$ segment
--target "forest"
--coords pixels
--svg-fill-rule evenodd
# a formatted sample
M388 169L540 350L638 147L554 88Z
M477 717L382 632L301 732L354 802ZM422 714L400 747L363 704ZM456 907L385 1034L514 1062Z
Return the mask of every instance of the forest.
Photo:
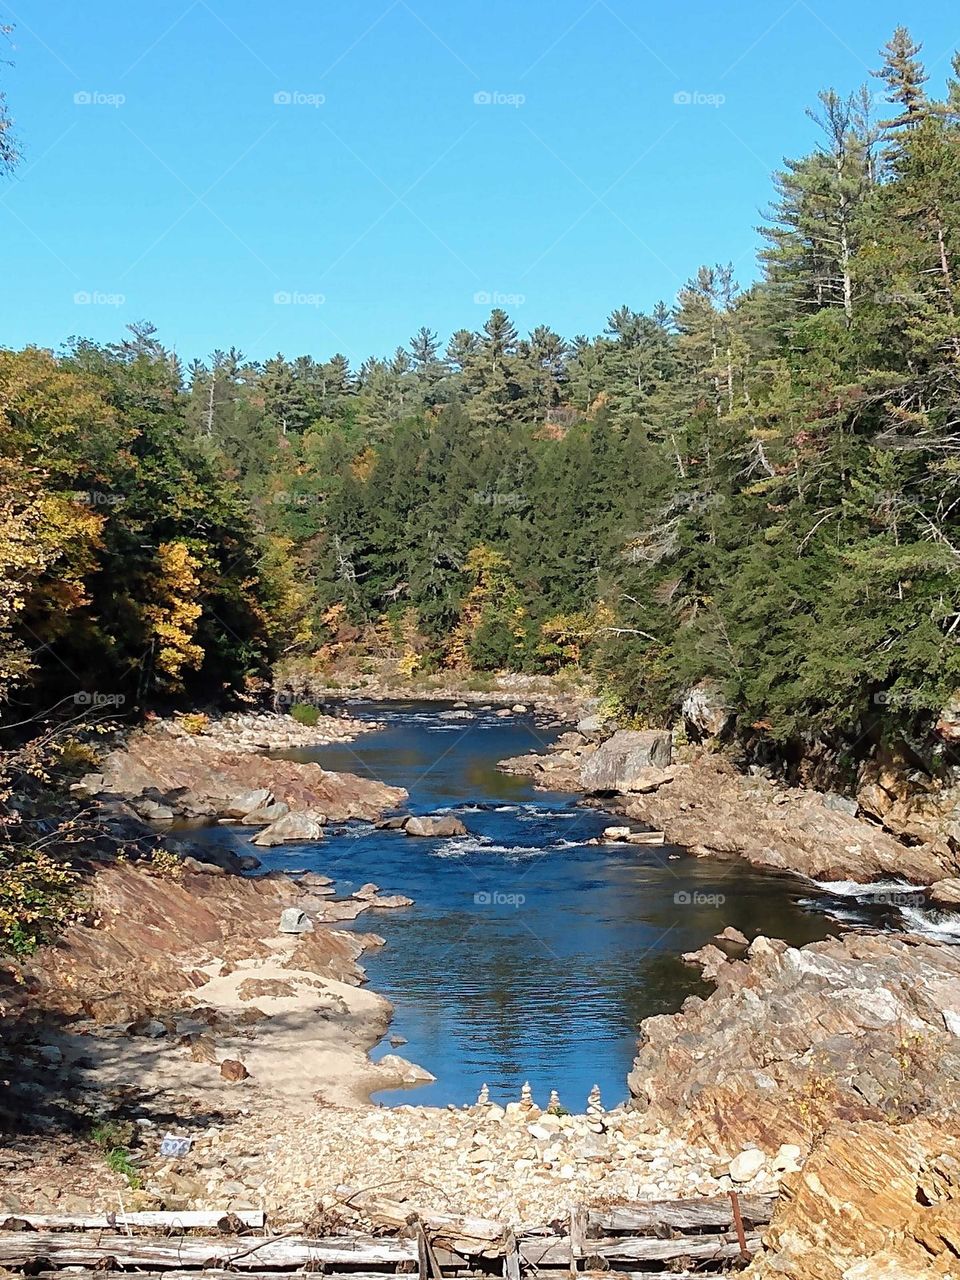
M183 365L148 322L108 346L72 338L60 353L0 350L0 690L7 722L76 695L142 709L178 700L214 703L253 686L279 660L333 673L346 647L391 659L410 677L437 671L587 672L625 714L645 723L669 722L691 684L712 681L747 731L775 748L821 739L853 745L895 734L919 745L958 688L960 491L960 56L940 97L931 90L918 44L900 27L882 52L876 85L822 93L811 111L818 143L775 173L756 282L742 288L729 265L699 266L675 299L646 314L618 305L601 335L564 337L542 323L523 337L507 312L495 308L479 330L459 329L446 343L426 325L392 354L352 367L342 354L251 361L233 347Z

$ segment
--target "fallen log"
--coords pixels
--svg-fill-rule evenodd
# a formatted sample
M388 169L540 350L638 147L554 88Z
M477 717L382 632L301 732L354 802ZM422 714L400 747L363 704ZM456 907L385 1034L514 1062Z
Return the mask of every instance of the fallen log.
M35 1229L63 1230L68 1229L95 1230L110 1230L118 1227L190 1229L216 1228L221 1222L232 1221L248 1228L263 1229L266 1222L266 1213L262 1210L233 1210L172 1211L114 1211L91 1214L56 1214L10 1213L0 1223L0 1229L5 1229L8 1223L25 1222Z
M601 1210L587 1210L588 1226L602 1233L648 1231L664 1228L683 1230L698 1230L711 1227L729 1229L734 1226L733 1207L728 1195L681 1200L638 1202ZM739 1199L741 1215L745 1222L763 1225L769 1222L776 1197L743 1195Z
M137 1237L118 1234L87 1235L67 1232L30 1231L26 1232L0 1232L0 1266L20 1266L45 1260L54 1266L107 1267L135 1267L145 1269L238 1269L247 1272L266 1268L295 1269L317 1264L359 1266L392 1266L418 1260L416 1241L360 1236L314 1238L292 1237Z

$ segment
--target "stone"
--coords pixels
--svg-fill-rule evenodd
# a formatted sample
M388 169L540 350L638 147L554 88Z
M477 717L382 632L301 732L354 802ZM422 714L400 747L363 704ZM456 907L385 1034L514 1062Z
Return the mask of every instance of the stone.
M290 812L289 805L282 801L277 801L246 813L240 819L241 825L270 825L275 823Z
M38 1059L46 1066L52 1069L57 1069L63 1065L64 1058L62 1050L56 1045L49 1044L39 1046L37 1053Z
M228 1059L221 1060L220 1067L220 1073L222 1078L233 1083L237 1083L249 1078L250 1073L240 1059Z
M702 681L687 691L681 703L681 713L688 738L696 742L702 742L721 737L731 726L733 719L732 712L726 704L719 687L711 681Z
M262 809L269 805L273 802L273 795L269 789L257 788L234 797L224 806L223 816L239 819L256 810Z
M529 708L524 704L518 703L511 706L511 711L516 714L523 714L527 712Z
M420 1066L407 1060L396 1054L387 1054L380 1058L377 1065L381 1070L398 1079L404 1084L432 1083L437 1078Z
M746 1183L752 1181L766 1165L766 1158L763 1152L757 1149L749 1149L742 1152L731 1161L728 1167L728 1174L735 1183Z
M651 768L667 768L671 763L672 753L671 736L668 732L649 730L619 730L603 743L581 766L580 779L583 789L589 792L627 792L638 777Z
M604 829L602 833L602 838L607 841L622 842L627 841L631 833L631 828L624 826L609 826Z
M388 830L403 830L410 820L410 815L394 815L378 820L375 825L377 829Z
M403 828L407 836L422 837L459 837L468 835L467 829L461 821L452 815L440 815L434 816L410 817Z
M488 1106L490 1102L489 1086L484 1081L478 1094L477 1105L482 1106Z
M586 738L592 739L601 737L605 722L601 716L597 714L593 714L583 717L577 721L576 727L578 732Z
M955 695L944 706L939 713L935 728L936 733L945 741L949 743L960 742L960 695Z
M294 907L289 907L282 910L279 925L279 932L287 934L300 934L312 932L314 927L312 922L309 918L301 909Z
M935 882L929 887L928 896L933 903L952 907L960 906L960 878L947 878Z
M252 843L259 847L274 847L282 844L305 841L317 841L323 838L323 826L327 823L326 815L317 810L307 809L284 813L253 837Z

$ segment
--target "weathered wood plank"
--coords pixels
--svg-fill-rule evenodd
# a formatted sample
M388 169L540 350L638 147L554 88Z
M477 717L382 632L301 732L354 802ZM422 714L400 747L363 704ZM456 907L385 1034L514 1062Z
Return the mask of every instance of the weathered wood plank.
M89 1214L58 1214L8 1213L0 1222L0 1230L9 1222L26 1222L35 1229L54 1229L111 1230L117 1227L202 1229L215 1228L225 1219L232 1218L248 1228L262 1229L266 1222L266 1211L239 1210L235 1211L222 1210L172 1211L118 1211Z
M637 1202L602 1210L588 1210L588 1226L602 1233L615 1232L648 1231L664 1227L682 1230L715 1227L728 1229L734 1226L732 1206L729 1195L681 1200ZM776 1200L774 1196L740 1195L740 1210L745 1223L768 1224Z
M234 1268L247 1271L269 1268L296 1268L318 1263L333 1265L389 1265L418 1260L416 1241L357 1236L316 1238L196 1237L137 1237L118 1234L87 1235L67 1232L31 1231L27 1232L0 1232L0 1265L17 1266L44 1259L57 1266L96 1266L111 1258L116 1266L161 1269L217 1269Z
M388 1198L355 1194L344 1198L344 1205L354 1209L375 1224L402 1230L414 1217L422 1223L432 1242L447 1245L460 1254L503 1257L506 1235L504 1224L496 1220L469 1215L460 1215L426 1210L410 1202L392 1200Z
M586 1258L597 1257L613 1264L681 1259L722 1260L740 1256L740 1246L736 1239L728 1234L698 1235L665 1240L652 1237L626 1237L587 1241L584 1246ZM528 1236L518 1242L521 1259L529 1266L556 1266L570 1268L570 1243L568 1237L555 1236ZM747 1235L747 1244L751 1254L759 1248L759 1235Z

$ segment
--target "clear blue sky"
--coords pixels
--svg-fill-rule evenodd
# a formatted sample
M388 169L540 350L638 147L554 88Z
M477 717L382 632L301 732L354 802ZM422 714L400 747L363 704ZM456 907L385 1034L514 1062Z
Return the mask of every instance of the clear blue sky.
M735 261L741 282L751 279L759 213L770 197L769 175L784 156L808 150L815 130L803 113L821 87L854 88L878 62L877 50L902 20L922 42L938 89L960 40L960 14L953 0L900 4L885 0L743 0L728 4L623 0L173 0L0 1L0 15L16 25L11 67L0 68L26 156L19 174L0 185L1 345L59 345L73 333L111 341L132 319L149 318L185 359L234 344L250 356L389 353L425 323L447 338L456 327L480 327L490 306L474 296L515 296L506 306L523 332L545 321L565 335L599 332L616 304L646 309L675 291L701 262ZM678 92L711 99L677 104Z

